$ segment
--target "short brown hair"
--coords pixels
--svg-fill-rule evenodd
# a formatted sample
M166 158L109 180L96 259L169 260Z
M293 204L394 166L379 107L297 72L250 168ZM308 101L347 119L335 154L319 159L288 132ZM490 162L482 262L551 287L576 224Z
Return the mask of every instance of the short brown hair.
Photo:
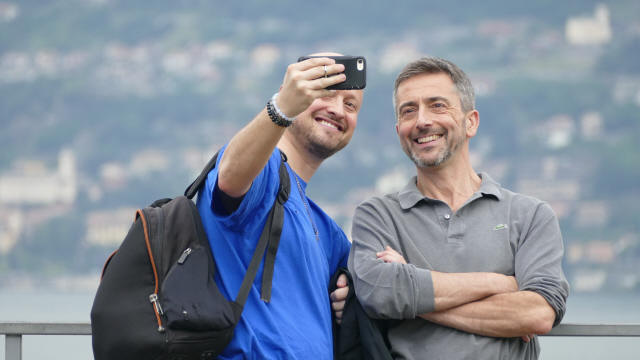
M473 85L467 75L455 64L447 60L440 58L427 56L414 61L406 65L397 77L394 85L393 98L394 114L396 111L396 98L399 85L404 81L412 77L422 74L428 74L445 73L449 75L457 89L461 101L462 111L466 112L475 109L475 97Z

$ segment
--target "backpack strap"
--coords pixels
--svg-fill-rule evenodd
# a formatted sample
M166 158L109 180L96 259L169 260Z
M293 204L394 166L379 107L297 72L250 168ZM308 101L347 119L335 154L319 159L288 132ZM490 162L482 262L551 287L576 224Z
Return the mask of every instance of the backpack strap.
M184 194L188 199L192 199L199 190L204 183L210 171L215 168L219 151L217 151L205 166L204 168L198 177L185 189Z
M277 196L271 209L250 263L236 299L236 303L243 307L248 297L249 292L257 274L258 268L266 251L265 263L262 276L261 295L261 300L269 303L271 296L272 280L274 271L275 259L283 226L284 218L284 203L288 200L290 189L290 181L285 164L287 159L285 154L281 152L281 160L279 170L280 184Z
M261 292L261 299L266 302L269 302L271 297L272 281L275 263L275 259L279 245L284 219L284 205L288 199L290 191L290 181L288 172L285 164L288 157L280 150L281 159L279 169L279 177L280 181L278 193L270 211L266 222L239 291L236 302L243 307L245 303L263 257L265 258L265 262L262 279ZM209 161L200 174L185 190L184 194L187 198L192 199L202 186L211 170L215 168L219 150Z
M269 303L271 296L272 280L274 271L275 259L279 245L284 219L284 205L288 199L290 191L290 181L288 172L285 165L287 159L284 153L280 151L281 157L279 172L280 184L277 196L271 211L273 215L271 222L268 245L262 279L261 294L261 300ZM266 225L263 232L266 233ZM271 213L268 217L271 218Z

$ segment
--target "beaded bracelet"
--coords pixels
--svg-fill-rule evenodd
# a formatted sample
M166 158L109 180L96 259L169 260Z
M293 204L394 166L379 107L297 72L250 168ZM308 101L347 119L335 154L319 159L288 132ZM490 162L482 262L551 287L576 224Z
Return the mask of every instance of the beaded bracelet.
M267 111L270 118L276 125L283 127L287 127L291 125L296 118L289 118L278 108L276 104L276 100L278 93L275 93L272 97L267 103Z
M266 107L268 115L272 122L281 127L287 127L291 125L293 121L290 121L280 116L279 116L274 107L272 98L267 103Z
M278 115L284 119L290 122L293 122L295 119L295 117L289 117L284 114L279 108L277 105L276 100L279 93L275 93L272 97L271 99L273 107Z

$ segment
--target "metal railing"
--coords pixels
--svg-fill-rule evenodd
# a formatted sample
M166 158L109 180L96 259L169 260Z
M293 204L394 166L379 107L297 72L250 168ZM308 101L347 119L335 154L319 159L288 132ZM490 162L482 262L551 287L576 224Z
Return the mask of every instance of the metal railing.
M27 335L91 335L91 325L88 323L54 323L0 322L0 335L5 335L5 360L22 360L22 336ZM557 326L550 332L543 336L590 337L640 337L640 324L588 324L564 323Z
M91 325L88 323L38 323L16 322L0 322L0 335L5 335L5 360L22 360L22 335L91 335Z

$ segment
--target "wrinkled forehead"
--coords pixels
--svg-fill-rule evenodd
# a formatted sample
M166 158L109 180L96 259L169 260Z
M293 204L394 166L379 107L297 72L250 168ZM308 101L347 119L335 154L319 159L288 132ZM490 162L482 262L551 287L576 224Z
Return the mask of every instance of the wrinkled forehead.
M396 101L399 102L407 100L406 97L413 97L417 96L422 97L427 97L438 96L455 98L458 102L460 101L457 89L448 74L444 73L425 73L416 75L402 81L398 86L396 94Z

